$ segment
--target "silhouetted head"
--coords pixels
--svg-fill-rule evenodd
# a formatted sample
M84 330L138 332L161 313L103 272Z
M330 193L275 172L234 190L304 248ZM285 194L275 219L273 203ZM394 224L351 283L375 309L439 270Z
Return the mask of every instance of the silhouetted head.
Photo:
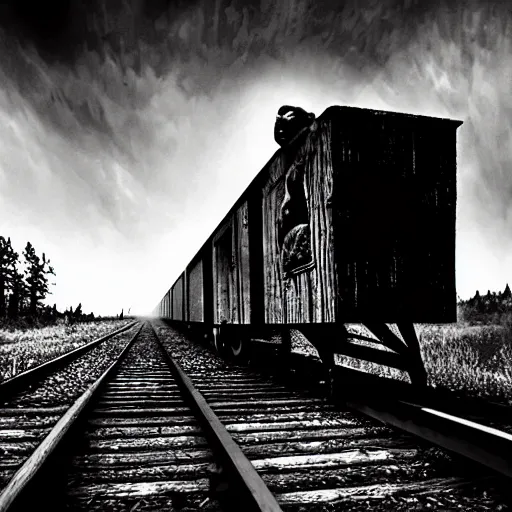
M279 108L276 118L274 130L274 137L276 142L281 146L288 144L297 134L301 130L306 127L311 125L315 118L315 114L306 112L303 108L285 105Z

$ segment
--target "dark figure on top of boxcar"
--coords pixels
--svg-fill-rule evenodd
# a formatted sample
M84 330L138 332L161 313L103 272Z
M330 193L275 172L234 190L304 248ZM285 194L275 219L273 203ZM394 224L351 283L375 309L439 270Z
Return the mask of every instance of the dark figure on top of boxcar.
M281 146L288 144L297 134L300 131L304 128L311 125L315 119L315 114L306 112L305 110L299 107L284 105L279 108L276 118L274 129L274 137L276 142Z
M309 214L305 188L305 161L301 159L290 167L285 178L285 192L278 219L278 242L281 250L282 270L286 277L300 272L310 267L312 263L309 223Z
M287 172L285 178L285 186L284 197L280 209L278 236L278 242L281 247L285 237L296 225L305 224L309 222L309 217L306 197L304 185L304 171L305 163L303 159L300 159L291 166Z

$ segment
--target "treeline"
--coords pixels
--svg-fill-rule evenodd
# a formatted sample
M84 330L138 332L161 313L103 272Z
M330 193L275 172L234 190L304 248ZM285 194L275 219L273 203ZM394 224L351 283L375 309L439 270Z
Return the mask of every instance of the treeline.
M30 242L27 243L21 256L13 249L10 238L0 237L0 322L6 318L15 320L21 317L28 317L35 318L43 314L48 307L43 305L43 302L50 293L50 285L49 276L55 276L55 272L45 254L39 256Z
M57 311L56 305L50 306L42 303L51 294L50 287L56 283L50 283L50 276L56 276L55 272L45 254L39 256L29 241L21 255L14 250L10 238L0 237L0 323L24 321L32 322L36 320L45 323L52 323L60 320L67 324L78 322L91 321L95 319L94 313L84 314L80 303L74 310L70 307L63 312Z
M69 310L66 309L64 313L59 313L54 305L52 313L52 319L63 318L66 324L72 324L76 322L83 322L92 321L96 319L94 313L85 314L82 312L82 308L81 303L74 309L70 306Z
M489 289L485 295L480 295L478 289L473 297L465 301L459 300L459 310L461 313L461 319L470 322L497 323L510 323L512 316L512 292L507 282L504 292L491 292Z

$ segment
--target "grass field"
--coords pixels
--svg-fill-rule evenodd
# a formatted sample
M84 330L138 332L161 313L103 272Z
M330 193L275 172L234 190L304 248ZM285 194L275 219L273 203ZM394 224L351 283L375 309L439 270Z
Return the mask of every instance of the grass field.
M416 326L422 351L422 356L428 375L430 385L444 387L454 390L464 390L470 394L492 398L499 398L512 403L512 332L508 326L490 325L473 326L466 324L455 324L443 326L432 326L422 325Z
M0 329L0 381L4 380L31 367L75 349L125 325L132 320L101 320L99 321L69 325L57 325L38 328L24 329Z
M417 335L420 341L421 353L428 376L428 384L434 387L460 391L472 396L478 396L512 404L512 329L505 325L480 325L476 326L461 322L456 324L438 325L415 325ZM408 381L408 375L402 371L349 357L336 355L337 363L383 376ZM298 336L293 336L294 351L318 355L316 350ZM368 336L372 335L362 325L354 324L349 326L350 331ZM359 342L364 345L383 349L381 345L364 342Z
M512 329L507 325L485 325L473 326L466 323L443 325L427 325L417 324L416 329L420 342L422 356L428 376L428 385L467 392L468 394L512 403ZM78 347L126 324L130 320L109 320L68 326L62 325L41 328L9 331L0 329L0 380L5 380L13 375ZM338 364L342 364L388 377L409 380L404 372L364 361L337 355ZM292 336L293 350L317 355L316 350L300 336ZM361 325L350 325L349 330L367 335L371 335Z

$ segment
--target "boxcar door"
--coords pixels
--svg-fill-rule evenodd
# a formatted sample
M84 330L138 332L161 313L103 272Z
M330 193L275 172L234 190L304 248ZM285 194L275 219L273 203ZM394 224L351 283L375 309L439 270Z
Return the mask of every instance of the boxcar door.
M235 270L236 266L233 239L233 231L231 223L217 235L214 244L214 265L215 295L214 299L215 307L215 323L221 323L225 321L229 323L238 323L236 285L236 277Z

